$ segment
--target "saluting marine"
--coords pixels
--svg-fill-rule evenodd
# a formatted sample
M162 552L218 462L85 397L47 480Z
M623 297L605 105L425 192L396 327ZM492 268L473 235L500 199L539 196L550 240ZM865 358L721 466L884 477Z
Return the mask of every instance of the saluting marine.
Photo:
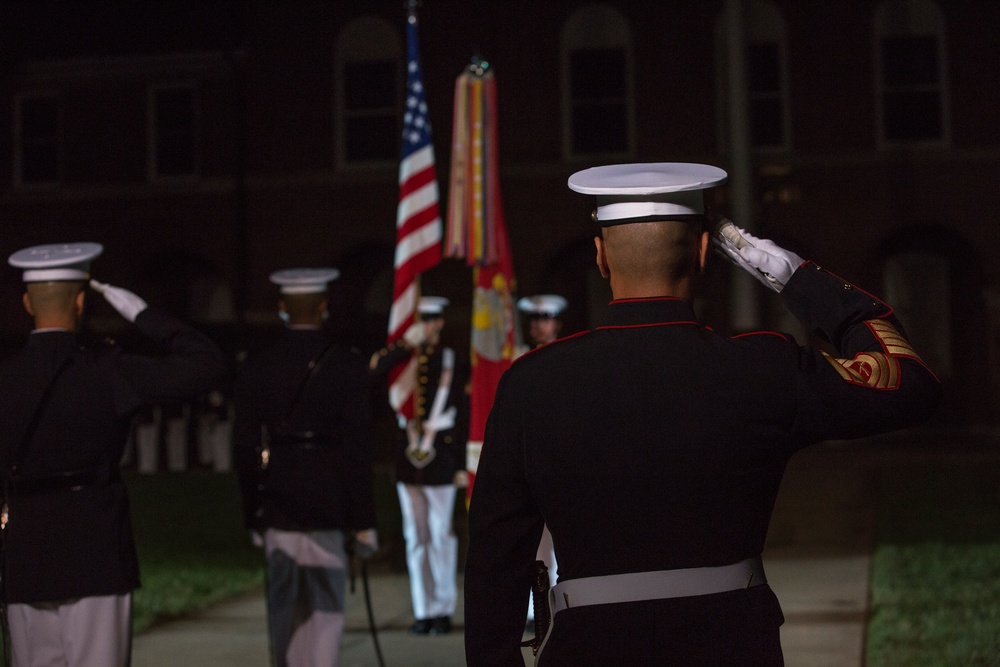
M702 190L724 183L726 172L705 164L655 163L596 167L570 176L572 190L597 196L596 262L614 294L605 326L551 343L517 360L501 380L490 415L470 509L470 539L465 578L466 657L469 667L520 664L524 613L539 535L548 525L559 559L559 582L550 592L552 623L538 643L537 665L612 665L625 660L636 665L686 664L775 666L783 664L778 628L783 620L779 603L767 583L761 557L772 509L788 459L801 448L822 440L857 438L924 422L940 400L940 384L913 349L889 305L791 252L724 222L714 229L705 211ZM791 312L832 344L828 351L799 345L790 335L769 332L728 338L699 323L692 307L693 286L705 262L710 239L725 256L779 294Z
M415 621L409 631L415 634L432 635L448 633L452 630L451 618L457 607L457 570L458 542L453 529L453 515L457 486L463 486L465 446L468 428L467 365L457 358L454 349L441 345L441 332L444 326L444 308L450 303L443 297L426 296L419 299L417 310L421 320L409 328L399 342L374 354L369 365L374 374L384 373L416 356L415 417L400 426L406 437L397 451L395 468Z
M27 344L0 364L0 471L3 479L2 595L15 665L121 666L130 663L131 592L139 586L139 573L125 487L119 468L133 418L141 407L162 401L195 396L211 388L226 375L224 355L207 336L153 308L132 292L90 279L90 264L104 249L95 243L37 245L11 254L8 263L23 270L25 309L35 322ZM162 349L163 355L147 356L129 353L108 342L84 344L78 336L88 284L137 329Z
M339 664L345 610L346 542L355 539L364 558L378 549L374 508L368 370L361 355L331 340L322 329L328 308L327 285L340 274L333 268L298 268L274 272L269 279L280 287L279 314L287 324L279 339L251 352L238 370L234 391L234 456L241 487L245 523L265 553L267 564L267 612L273 666L310 667Z

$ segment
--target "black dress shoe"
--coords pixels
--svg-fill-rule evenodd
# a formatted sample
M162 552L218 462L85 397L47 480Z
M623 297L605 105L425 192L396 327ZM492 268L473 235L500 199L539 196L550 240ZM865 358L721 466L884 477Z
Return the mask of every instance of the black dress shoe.
M412 634L425 635L431 634L434 619L419 619L411 625L408 631Z
M431 619L431 625L429 633L431 635L440 635L450 633L452 630L452 625L450 617L445 616L443 617L438 617Z

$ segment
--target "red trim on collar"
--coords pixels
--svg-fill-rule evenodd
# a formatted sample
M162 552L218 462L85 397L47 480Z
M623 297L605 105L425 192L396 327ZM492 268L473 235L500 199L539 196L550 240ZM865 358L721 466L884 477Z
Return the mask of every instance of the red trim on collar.
M542 350L558 343L572 339L592 332L586 329L554 340L547 344L535 347L525 352L516 359L513 360L512 365L538 351Z
M736 335L729 337L732 339L738 339L752 336L769 335L776 336L786 341L788 340L788 336L779 332L771 331L755 331Z
M677 325L689 325L700 326L700 322L693 321L675 321L637 324L627 325L607 325L596 327L595 330L629 329L634 328L642 328Z
M691 301L677 297L665 296L660 296L656 297L640 297L630 298L614 299L608 304L625 303L648 302L663 301L677 301L687 303Z

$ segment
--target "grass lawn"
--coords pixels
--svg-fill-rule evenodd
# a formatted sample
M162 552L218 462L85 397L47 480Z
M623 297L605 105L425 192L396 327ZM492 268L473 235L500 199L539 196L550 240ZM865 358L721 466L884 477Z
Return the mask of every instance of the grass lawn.
M243 528L235 475L202 471L145 475L127 473L126 480L129 490L143 586L134 593L134 628L138 633L156 622L178 617L203 608L215 602L261 586L264 579L262 552L251 544L247 533Z
M993 463L922 463L884 468L880 476L877 545L873 558L872 609L867 641L867 667L927 667L1000 665L1000 467Z

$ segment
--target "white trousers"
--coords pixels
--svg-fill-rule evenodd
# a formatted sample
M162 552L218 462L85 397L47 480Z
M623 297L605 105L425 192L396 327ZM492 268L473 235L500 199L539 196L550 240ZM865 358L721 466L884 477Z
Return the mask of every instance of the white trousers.
M268 565L268 585L267 596L268 622L274 667L337 667L340 663L340 653L345 617L345 587L347 566L343 532L338 530L292 531L269 528L264 532L263 539Z
M400 502L414 615L417 620L449 616L455 612L457 601L457 567L458 541L453 531L453 515L457 488L452 485L414 485L396 482Z
M124 667L130 664L131 634L131 593L122 595L95 596L49 603L13 603L6 606L11 639L11 648L14 667Z
M542 560L548 569L549 581L550 588L556 584L557 580L558 567L555 555L553 543L551 534L545 525L540 540L536 556L536 560ZM534 620L534 594L532 590L529 600L527 619Z

